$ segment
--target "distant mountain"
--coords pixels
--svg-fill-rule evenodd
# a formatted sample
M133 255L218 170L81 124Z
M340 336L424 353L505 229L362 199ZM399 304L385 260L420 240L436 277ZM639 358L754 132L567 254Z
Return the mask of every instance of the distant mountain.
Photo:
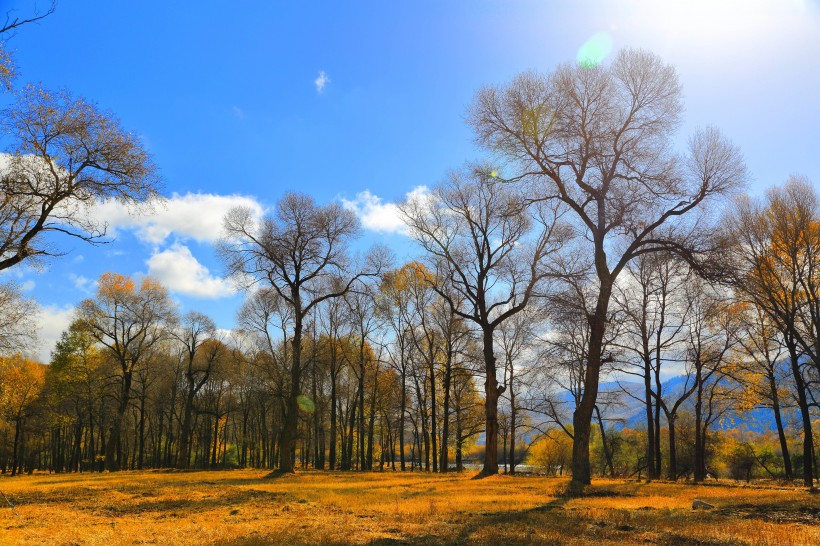
M644 383L621 381L602 382L599 387L599 402L608 399L613 401L605 410L602 406L602 415L609 425L619 429L625 428L640 429L646 427L646 412L644 402ZM725 430L741 427L754 433L776 432L776 426L772 410L768 408L758 408L746 413L729 411L712 429ZM662 392L665 400L672 400L681 394L686 386L687 376L676 376L662 383ZM789 409L782 412L784 423L792 422L799 418L797 411ZM683 405L681 409L689 412L693 411L694 394ZM562 398L571 414L572 397L567 393ZM666 426L666 417L662 415L662 426Z

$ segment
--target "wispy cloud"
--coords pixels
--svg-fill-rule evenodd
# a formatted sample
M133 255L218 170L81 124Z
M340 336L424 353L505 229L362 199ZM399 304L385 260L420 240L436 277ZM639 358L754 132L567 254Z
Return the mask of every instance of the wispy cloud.
M318 76L314 81L317 93L322 94L326 85L331 81L328 75L321 69Z
M87 295L91 295L97 286L97 282L80 275L73 273L69 273L68 276L72 282L75 288L81 291Z
M232 112L235 118L239 120L244 120L246 117L244 110L243 110L237 106L232 106Z

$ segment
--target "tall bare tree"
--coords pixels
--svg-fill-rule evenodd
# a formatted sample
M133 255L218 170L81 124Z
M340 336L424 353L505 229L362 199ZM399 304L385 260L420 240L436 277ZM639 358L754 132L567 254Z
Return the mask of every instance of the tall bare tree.
M455 314L476 326L480 331L483 347L485 386L485 461L480 476L498 474L498 398L506 388L498 383L494 333L501 324L524 309L554 271L549 261L562 247L566 234L560 222L558 210L542 204L528 206L524 195L519 189L498 181L489 168L474 166L451 174L447 181L435 188L429 198L408 200L400 208L412 234L427 253L427 258L436 274L432 287L449 303Z
M279 202L273 215L257 221L250 210L245 208L235 208L226 216L224 226L225 237L220 245L220 253L230 273L254 283L265 283L275 291L292 310L292 322L290 377L290 392L287 397L285 421L280 442L280 472L294 472L293 451L297 437L298 415L302 376L302 341L306 317L320 302L343 296L363 277L377 275L381 270L381 258L376 256L358 272L353 272L348 254L348 244L358 234L359 224L354 214L337 203L321 206L317 205L311 197L303 194L288 193Z
M178 326L171 333L180 346L179 357L183 364L183 371L185 391L184 396L183 417L180 432L178 466L182 468L188 468L190 464L189 452L191 441L194 405L195 398L210 378L212 373L222 357L227 353L227 348L218 336L215 323L207 316L198 312L189 312L183 317Z
M534 198L561 202L568 208L579 234L587 240L589 258L598 284L594 311L589 314L589 349L583 396L573 416L574 431L571 490L578 492L590 482L589 445L592 416L596 401L602 362L602 347L614 283L627 264L639 255L659 251L674 251L697 265L700 252L708 249L703 205L713 198L729 193L744 182L746 171L739 151L713 128L701 131L689 140L689 154L684 158L673 153L671 143L683 109L681 89L675 69L651 53L635 50L621 51L610 65L563 65L547 76L525 72L503 87L489 86L479 91L469 114L478 142L519 168L513 180L526 181L542 188Z

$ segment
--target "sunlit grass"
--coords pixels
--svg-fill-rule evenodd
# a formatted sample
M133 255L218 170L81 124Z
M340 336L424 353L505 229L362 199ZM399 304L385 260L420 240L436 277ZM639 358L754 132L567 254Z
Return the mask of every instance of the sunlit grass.
M571 499L560 496L567 480L535 477L496 477L472 481L469 475L433 475L414 473L334 473L308 472L282 478L266 478L267 472L249 470L226 472L125 472L117 474L39 475L0 479L0 489L15 505L19 518L6 503L0 509L0 544L500 544L778 544L820 544L820 497L796 488L703 486L599 480L585 498ZM711 511L692 511L692 499L699 498L717 506Z

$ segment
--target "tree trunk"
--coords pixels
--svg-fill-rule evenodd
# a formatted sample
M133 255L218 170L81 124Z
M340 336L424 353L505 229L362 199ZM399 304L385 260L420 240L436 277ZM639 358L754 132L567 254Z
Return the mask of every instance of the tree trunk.
M800 410L803 429L803 477L804 487L813 488L813 440L811 419L808 402L806 394L806 387L799 364L797 349L791 346L789 348L791 365L798 397L798 406Z
M450 404L450 390L452 370L452 351L448 351L446 366L442 386L444 390L442 430L440 452L440 471L445 474L449 469L449 461L448 457L449 445L449 426Z
M140 405L139 436L138 441L138 458L137 467L140 471L143 469L145 446L145 405L146 395L145 388L144 385L141 392Z
M400 410L399 429L398 433L399 437L400 463L400 467L401 471L405 471L406 467L405 460L405 422L407 409L406 406L406 371L403 364L401 378L401 393Z
M331 400L330 431L329 454L329 470L336 470L337 425L337 374L335 358L335 351L332 350L331 375ZM331 343L335 343L335 340L331 340Z
M112 418L112 422L109 429L109 433L105 447L105 469L111 472L120 470L120 459L119 454L121 442L121 431L124 417L129 405L132 376L132 371L123 371L123 375L121 383L121 388L116 415Z
M785 476L787 480L792 481L793 477L790 457L787 440L783 425L777 388L774 377L770 375L769 380L772 397L772 409L774 416L783 459Z
M15 427L13 447L12 456L12 468L11 475L13 476L17 475L18 461L18 450L20 442L20 438L22 426L22 419L18 416L15 420Z
M365 423L364 425L365 415L364 411L365 405L365 357L364 352L365 342L364 337L360 340L359 361L360 374L359 377L359 389L360 393L359 404L358 437L358 455L359 465L358 470L365 471Z
M292 342L292 356L290 393L287 400L284 422L279 446L280 460L279 471L283 473L294 473L294 449L298 431L298 398L300 394L301 380L301 362L303 319L297 294L293 300L297 302L294 317L294 328Z
M587 367L584 382L584 390L580 401L573 414L573 427L572 476L569 489L572 494L579 494L583 488L591 483L589 448L593 412L597 398L602 358L603 339L605 331L606 316L611 288L611 284L602 283L595 314L589 316L590 326Z
M695 406L695 437L694 470L694 482L699 483L703 482L705 478L705 446L703 445L702 426L702 386L699 368L696 375L696 381L698 386L696 392L697 396Z
M647 471L649 479L654 479L658 477L656 472L655 457L655 447L656 441L653 410L652 404L651 367L651 361L648 352L648 345L645 345L644 364L645 409L647 422L647 447L646 451L647 463Z
M509 435L510 439L509 456L509 474L515 474L515 469L516 463L515 459L516 441L516 419L517 415L513 382L513 369L511 365L510 370L509 386L510 394L510 420Z
M677 481L677 463L676 440L676 430L675 425L676 419L676 415L667 414L667 418L669 435L669 469L668 478L673 481Z
M485 419L486 423L485 434L485 459L483 468L479 476L488 476L498 474L498 434L499 430L498 421L498 399L505 387L499 387L496 375L496 360L493 349L493 330L489 328L483 328L483 354L485 365Z

